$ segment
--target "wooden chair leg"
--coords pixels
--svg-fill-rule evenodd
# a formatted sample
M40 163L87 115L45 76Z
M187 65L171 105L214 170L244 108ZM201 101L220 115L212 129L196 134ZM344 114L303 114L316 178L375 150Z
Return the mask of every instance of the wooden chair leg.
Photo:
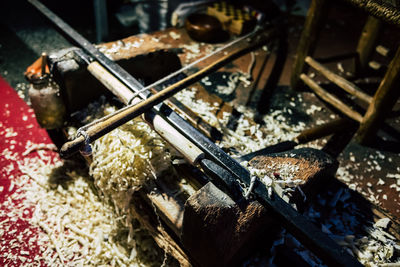
M312 0L310 7L308 11L306 19L297 50L297 52L291 75L291 85L294 90L298 90L302 83L300 79L300 74L305 73L308 67L304 61L306 57L314 52L316 43L318 39L319 33L321 29L323 20L326 16L328 3L330 1L324 0Z
M356 61L354 65L354 73L357 75L365 71L368 65L371 55L373 52L378 40L382 26L382 21L372 16L369 16L363 29L356 49L357 55Z
M372 140L378 129L379 125L392 110L392 109L400 95L400 46L399 46L395 55L391 62L385 75L379 86L379 87L374 96L372 102L369 106L360 124L360 126L354 137L354 141L355 141L361 144L367 144Z

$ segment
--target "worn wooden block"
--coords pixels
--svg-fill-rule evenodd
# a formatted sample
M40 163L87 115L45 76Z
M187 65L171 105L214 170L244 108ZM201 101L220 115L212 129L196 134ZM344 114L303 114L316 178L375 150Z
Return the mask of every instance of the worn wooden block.
M338 167L338 162L323 151L311 148L300 148L283 152L260 156L258 156L249 161L250 166L257 169L264 169L269 177L274 178L274 176L278 180L289 179L293 181L298 180L304 181L299 186L304 194L309 198L313 198L318 192L318 188L323 185L325 179L334 176ZM303 197L300 192L295 191L290 198L290 201L300 205L303 201Z
M262 237L264 244L278 232L279 224L271 215L266 208L256 201L240 204L236 203L228 196L211 183L208 183L189 198L185 204L182 233L181 239L185 248L190 253L191 259L201 266L227 266L235 263L250 251L258 238ZM292 180L302 180L301 190L310 198L317 193L316 188L322 185L325 179L334 175L338 166L337 161L322 151L309 148L302 148L284 152L255 157L249 162L252 167L266 170L267 175L284 175L280 171L292 169ZM296 191L288 200L299 206L303 201L303 196Z
M269 215L267 209L256 201L250 202L240 206L236 203L227 195L211 183L207 184L190 197L185 204L185 208L183 222L182 241L185 248L195 263L200 266L231 266L245 255L257 244L256 239L266 230L271 236L278 232L279 227Z

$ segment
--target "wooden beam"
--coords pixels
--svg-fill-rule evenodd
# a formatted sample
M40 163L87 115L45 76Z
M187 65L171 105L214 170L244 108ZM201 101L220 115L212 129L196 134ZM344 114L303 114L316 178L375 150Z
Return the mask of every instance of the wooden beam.
M400 45L397 50L396 54L392 60L384 77L380 84L378 89L375 94L372 102L369 106L362 121L358 130L355 135L354 140L359 143L363 144L367 144L372 140L374 135L377 131L379 125L391 111L393 107L400 95L400 91L398 87L400 83L400 79L399 75L400 69Z
M315 47L324 18L326 17L328 1L324 0L313 0L308 11L303 31L302 32L298 46L294 64L293 65L291 77L291 87L295 90L299 90L302 84L300 81L300 74L307 72L307 66L304 61L305 57L314 53Z
M342 77L331 71L312 58L308 56L305 58L305 62L307 63L330 81L334 83L347 92L368 104L370 104L372 100L372 97L361 91L361 89L354 84L350 82Z
M340 118L314 127L303 131L295 138L295 141L300 144L302 144L321 138L337 132L342 131L347 128L348 128L349 124L349 120L345 118Z
M382 21L372 16L369 16L363 29L358 43L356 51L358 55L358 62L356 62L355 71L357 74L364 71L368 67L368 63L371 57L371 55L375 48L382 26Z
M361 114L355 111L345 104L335 96L327 92L314 81L306 75L301 73L300 77L313 91L325 101L337 108L339 110L346 115L356 121L361 122L362 118Z

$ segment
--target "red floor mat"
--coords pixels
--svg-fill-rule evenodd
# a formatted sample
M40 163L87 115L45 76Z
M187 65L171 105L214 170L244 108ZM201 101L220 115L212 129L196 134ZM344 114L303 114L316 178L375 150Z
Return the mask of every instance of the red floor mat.
M23 212L23 216L15 216L15 209L21 208L22 200L17 197L19 192L23 190L23 185L15 183L18 177L22 174L17 163L27 158L32 158L39 157L38 151L33 151L27 154L27 146L34 144L51 144L51 140L45 130L41 128L36 121L33 110L28 106L6 82L5 80L0 77L0 149L1 153L0 158L0 266L19 266L27 264L42 265L37 255L40 255L40 248L31 237L39 230L28 222L32 215L32 209L27 208ZM53 160L58 158L58 154L53 151L45 151L46 155L50 155Z

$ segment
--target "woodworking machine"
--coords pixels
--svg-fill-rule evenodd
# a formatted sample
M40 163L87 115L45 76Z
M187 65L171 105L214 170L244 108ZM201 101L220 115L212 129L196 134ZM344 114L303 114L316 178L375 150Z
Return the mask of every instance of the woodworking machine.
M37 0L29 0L33 5L59 28L71 41L80 47L59 51L49 56L50 72L61 88L61 95L69 115L83 108L101 95L106 95L112 101L114 95L118 97L118 105L123 108L114 115L93 126L83 128L78 144L70 151L81 150L96 138L136 116L142 115L143 119L152 125L157 132L183 154L188 164L181 164L175 168L182 179L190 182L183 187L182 181L172 181L166 177L152 181L133 194L132 210L142 225L146 227L153 236L158 245L178 260L181 265L218 266L227 266L237 263L252 251L259 243L260 239L267 243L273 239L281 226L285 228L329 265L339 265L356 266L361 265L343 249L296 211L291 205L281 198L277 188L268 188L240 164L221 149L211 139L216 139L215 130L208 125L199 130L175 111L193 118L192 114L170 99L162 103L177 91L182 89L237 57L268 42L274 37L272 25L255 30L237 42L247 42L247 48L230 52L214 61L214 68L200 70L160 90L143 91L142 83L151 84L173 72L179 71L182 67L175 48L167 47L160 49L150 48L138 55L115 62L108 58ZM116 124L109 123L106 128L98 125L120 116ZM67 145L62 152L69 153L72 145ZM67 120L63 125L72 125ZM169 88L173 91L163 91ZM160 226L158 218L162 221Z

